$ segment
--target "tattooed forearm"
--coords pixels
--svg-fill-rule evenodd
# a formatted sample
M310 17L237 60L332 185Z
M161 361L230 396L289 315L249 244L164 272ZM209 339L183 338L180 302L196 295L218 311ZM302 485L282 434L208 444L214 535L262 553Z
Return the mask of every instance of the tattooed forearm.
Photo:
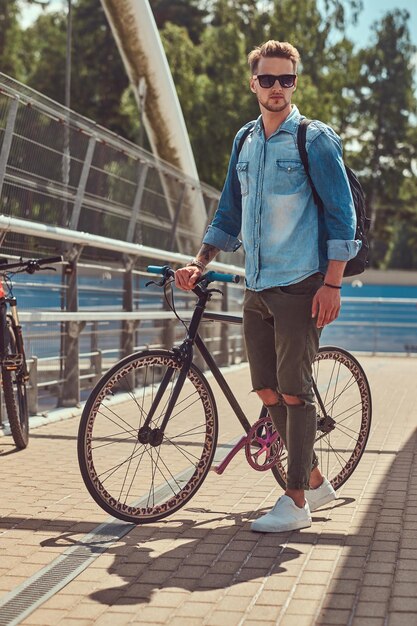
M206 265L207 265L213 260L220 250L214 246L209 244L203 244L200 250L197 255L197 259Z

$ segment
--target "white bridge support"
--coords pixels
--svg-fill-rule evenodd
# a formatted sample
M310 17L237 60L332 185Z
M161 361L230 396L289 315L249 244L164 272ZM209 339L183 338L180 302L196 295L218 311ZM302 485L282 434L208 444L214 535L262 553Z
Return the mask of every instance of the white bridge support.
M139 109L142 110L144 99L143 121L154 154L182 170L184 174L192 179L199 179L197 170L183 115L171 73L148 0L101 0L130 81L133 86ZM190 208L186 215L181 215L180 220L199 232L207 219L207 211L200 191L189 186L186 193L192 196L187 204ZM145 84L146 97L142 98Z

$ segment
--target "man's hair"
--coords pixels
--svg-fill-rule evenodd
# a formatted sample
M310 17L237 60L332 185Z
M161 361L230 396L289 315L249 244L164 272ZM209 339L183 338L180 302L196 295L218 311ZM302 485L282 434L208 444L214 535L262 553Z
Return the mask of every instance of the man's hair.
M297 65L300 60L300 55L297 49L291 44L287 42L281 42L274 40L270 40L253 49L248 56L248 62L252 74L256 74L259 61L262 57L272 57L285 58L291 60L293 64L294 72L297 70Z

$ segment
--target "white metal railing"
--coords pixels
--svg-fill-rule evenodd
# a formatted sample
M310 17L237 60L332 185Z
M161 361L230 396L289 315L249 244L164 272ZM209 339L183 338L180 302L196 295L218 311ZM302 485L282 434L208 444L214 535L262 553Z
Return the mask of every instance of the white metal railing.
M147 263L182 265L195 253L218 201L218 191L182 175L180 171L129 142L7 77L0 75L0 214L0 245L4 256L54 256L62 253L66 263L59 281L16 278L16 291L31 370L30 397L31 411L50 409L52 402L61 406L75 406L88 391L101 372L120 357L143 345L171 346L177 333L173 314L164 308L160 291L144 290ZM351 350L372 352L389 351L401 354L417 354L417 300L392 298L343 298L342 316L322 333L322 342L342 345ZM205 325L209 346L222 365L244 358L240 327L219 329L219 324ZM197 233L186 221L194 191L204 196L208 220ZM220 254L212 269L244 275L243 252ZM224 286L225 299L211 305L228 312L241 310L243 285ZM188 318L192 296L181 295L179 305L182 317ZM36 295L23 306L25 293Z
M19 288L36 293L44 287L46 291L60 290L64 307L59 309L59 298L55 298L55 307L33 308L27 309L19 307L20 319L24 328L25 345L27 346L30 375L28 396L31 414L35 414L52 400L60 406L74 406L79 402L84 390L90 388L107 368L122 356L140 347L150 346L170 347L180 331L172 311L163 310L160 290L154 293L151 301L146 300L147 295L141 287L135 290L132 284L138 277L142 281L156 277L146 274L146 264L171 264L175 267L189 261L189 255L122 241L0 214L0 234L3 240L11 236L24 237L23 241L58 241L65 246L67 262L63 268L63 279L70 268L70 279L60 283L48 276L46 281L30 278L25 284L19 276L14 287L19 301ZM243 348L240 329L235 329L228 334L212 323L207 338L223 365L243 358ZM88 256L85 251L107 254L110 250L119 260L119 264L79 261ZM97 284L93 274L102 272L116 276L117 289ZM214 270L244 275L244 268L215 261L212 265ZM73 307L66 306L68 299L78 293L82 297L85 292L89 297L87 307L81 310L76 296ZM181 317L186 320L191 317L187 305L188 294L179 304ZM91 300L111 296L110 304L93 306ZM131 292L131 302L124 301L125 292ZM223 304L223 310L231 312L227 300ZM232 287L240 294L243 287L237 285ZM39 346L41 341L48 341L51 346ZM86 285L84 278L93 272ZM233 309L238 311L235 297Z
M190 260L190 255L160 249L136 243L130 243L119 240L83 232L73 231L69 229L3 215L0 215L0 231L9 232L67 243L73 246L90 247L114 252L135 257L152 259L156 261L169 262L175 264L184 264ZM210 265L217 270L244 276L244 268L228 263L214 262Z
M110 236L115 229L122 240L152 245L157 242L161 247L183 252L191 245L197 246L219 199L219 191L184 174L177 168L157 158L149 152L7 76L0 73L0 190L2 205L0 212L24 218L35 205L42 222L75 230L93 230L97 235ZM202 200L206 217L196 226L193 217L195 204Z

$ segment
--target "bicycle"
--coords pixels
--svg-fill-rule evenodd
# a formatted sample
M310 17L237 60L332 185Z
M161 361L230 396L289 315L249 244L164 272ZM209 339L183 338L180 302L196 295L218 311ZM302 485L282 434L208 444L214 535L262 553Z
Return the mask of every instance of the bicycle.
M61 256L29 260L10 263L3 259L0 260L0 274L4 282L0 282L0 364L4 401L11 432L17 449L23 449L27 447L29 439L29 419L26 387L29 377L23 341L22 327L19 322L17 300L14 296L12 278L15 274L24 272L31 274L41 270L55 270L49 265L62 262L63 258ZM6 286L7 296L4 288Z
M247 461L257 471L271 470L278 483L285 489L286 475L286 451L265 409L261 410L259 418L252 426L198 332L202 320L242 323L242 317L205 311L208 302L217 290L207 287L214 281L237 282L237 276L207 272L192 290L198 299L183 342L172 350L150 349L127 356L112 367L95 386L84 407L78 431L78 459L83 480L91 496L102 509L119 519L137 524L157 521L179 510L200 488L212 465L218 437L218 418L215 398L207 378L193 361L193 350L195 346L217 382L245 432L222 462L212 469L218 474L222 473L238 451L244 449ZM366 446L371 424L371 394L364 371L356 359L345 350L335 347L321 347L314 363L314 390L317 408L317 434L315 447L321 466L336 490L345 483L358 464ZM148 272L162 274L162 279L157 284L165 289L175 276L171 267L148 266Z

